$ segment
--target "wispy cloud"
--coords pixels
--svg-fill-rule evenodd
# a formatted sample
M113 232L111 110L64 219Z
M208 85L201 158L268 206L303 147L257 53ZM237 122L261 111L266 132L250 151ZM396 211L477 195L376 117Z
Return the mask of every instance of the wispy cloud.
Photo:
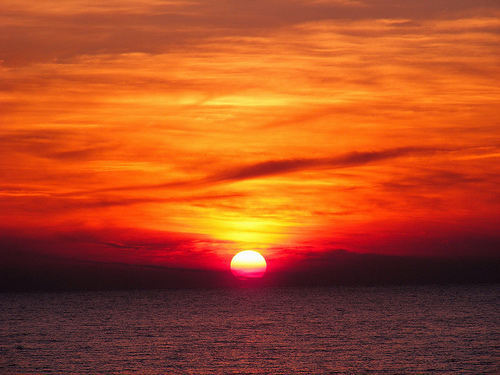
M314 169L335 169L355 167L413 155L428 155L444 150L420 147L404 147L386 150L367 152L354 152L332 157L320 158L308 158L281 160L270 160L253 164L229 168L200 179L179 181L164 183L146 185L135 185L111 187L95 190L94 193L102 192L136 190L166 189L206 187L216 184L248 180L269 177L291 173ZM65 195L73 195L83 194L84 192L62 194Z
M369 164L374 162L388 160L414 154L420 154L434 152L437 150L415 147L407 147L373 152L354 152L339 156L323 158L309 158L285 160L273 160L262 162L225 171L208 178L209 181L236 181L264 177L288 173L317 168L323 168L332 169L354 167Z

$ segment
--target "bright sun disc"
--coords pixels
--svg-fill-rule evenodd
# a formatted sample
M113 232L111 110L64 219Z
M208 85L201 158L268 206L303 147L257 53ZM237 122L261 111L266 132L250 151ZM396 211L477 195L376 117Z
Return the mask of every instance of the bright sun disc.
M248 251L243 251L235 255L232 259L230 266L232 272L236 277L243 278L259 278L263 276L267 268L267 264L263 256L259 253L255 251L247 250Z

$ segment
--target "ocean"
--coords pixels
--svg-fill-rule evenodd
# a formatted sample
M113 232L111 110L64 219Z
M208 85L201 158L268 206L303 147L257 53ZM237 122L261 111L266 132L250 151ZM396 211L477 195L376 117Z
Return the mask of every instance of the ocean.
M244 288L195 290L67 292L63 293L0 293L0 374L11 374L305 374L500 374L500 284L457 286L396 286L305 288Z

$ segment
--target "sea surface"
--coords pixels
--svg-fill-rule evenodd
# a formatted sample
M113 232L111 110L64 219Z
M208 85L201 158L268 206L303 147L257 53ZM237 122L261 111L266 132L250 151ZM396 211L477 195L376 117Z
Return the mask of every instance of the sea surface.
M38 293L0 294L0 374L50 373L71 374L500 374L500 284L464 286L402 286L303 288L242 288L215 290L118 291L61 293Z

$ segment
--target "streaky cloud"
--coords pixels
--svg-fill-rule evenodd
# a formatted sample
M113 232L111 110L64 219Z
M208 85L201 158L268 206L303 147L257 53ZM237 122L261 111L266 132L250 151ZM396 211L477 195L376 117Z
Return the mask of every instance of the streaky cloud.
M270 160L263 162L231 168L213 174L201 179L166 182L168 183L119 186L93 190L60 194L66 196L70 196L91 193L121 191L168 189L204 187L216 184L226 183L274 176L297 172L305 170L322 168L327 169L337 169L355 167L411 155L426 155L442 151L451 151L441 148L419 147L399 147L380 151L352 152L337 156L321 158L303 158L280 160Z
M338 156L323 158L304 158L281 160L272 160L232 169L219 173L207 179L210 181L237 181L277 175L295 172L303 170L318 168L326 168L330 169L354 167L363 165L379 161L401 157L412 154L426 154L438 151L437 149L417 147L404 147L380 151L366 152L353 152Z

